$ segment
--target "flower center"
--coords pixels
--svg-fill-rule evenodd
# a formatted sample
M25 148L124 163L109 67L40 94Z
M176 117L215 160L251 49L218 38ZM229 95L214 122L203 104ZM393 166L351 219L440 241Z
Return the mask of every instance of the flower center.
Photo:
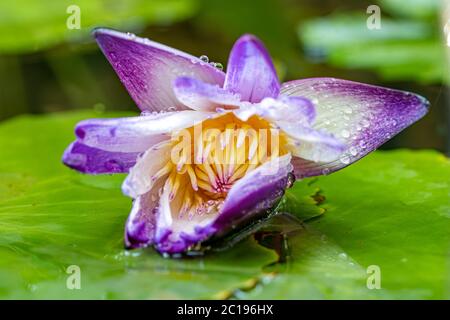
M178 205L178 218L186 218L191 219L195 216L219 211L222 204L233 184L263 163L272 159L287 154L285 148L280 148L286 139L266 121L254 116L245 122L241 121L230 112L222 116L204 121L200 124L176 133L169 142L171 146L171 160L151 178L155 180L167 175L164 192L169 192L169 201Z

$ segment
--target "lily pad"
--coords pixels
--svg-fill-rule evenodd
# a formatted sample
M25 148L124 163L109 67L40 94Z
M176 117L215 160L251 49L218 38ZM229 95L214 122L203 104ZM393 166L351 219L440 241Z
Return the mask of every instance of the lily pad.
M263 276L262 267L277 260L275 252L259 245L252 239L248 239L230 250L220 254L212 254L202 258L177 260L164 258L150 249L127 252L123 249L123 226L132 202L121 194L120 187L124 175L108 176L85 176L72 171L60 164L60 158L64 149L73 138L73 126L80 119L99 116L91 112L69 113L43 117L22 117L3 123L0 127L0 148L3 152L0 167L0 298L17 299L72 299L87 298L104 299L203 298L221 297L221 292L248 285L248 281ZM81 289L68 289L66 285L71 265L79 266L81 274Z
M194 0L154 0L150 1L140 0L122 0L111 2L96 0L79 0L75 2L66 0L55 1L16 0L18 1L3 1L0 5L1 18L0 23L0 52L7 53L22 53L44 49L68 41L85 39L93 27L104 26L119 28L123 27L130 31L143 28L148 24L165 25L172 22L181 20L194 14L198 3ZM70 17L75 13L73 5L79 7L79 28L67 28L67 19L70 25L73 21Z
M329 176L304 181L320 189L326 198L322 205L327 211L320 219L313 219L303 228L286 233L289 254L285 262L269 269L277 274L263 289L245 294L244 298L332 299L449 299L450 210L449 191L450 164L448 158L434 151L401 151L376 152L350 167ZM381 289L368 289L367 281L371 282L372 268L379 268Z
M381 28L370 30L367 26L367 20L369 16L361 13L353 14L333 14L325 18L315 19L302 23L298 28L298 34L307 52L312 58L326 61L334 66L351 69L364 69L374 71L384 79L391 81L397 80L414 80L421 83L441 83L448 80L446 69L442 67L445 60L445 51L440 35L430 21L396 19L381 17Z
M151 249L123 251L123 226L131 205L130 200L121 194L120 185L124 175L86 176L72 171L60 164L61 153L73 138L73 124L84 118L126 116L130 113L102 114L87 111L38 116L22 116L0 124L0 148L2 155L0 166L0 298L44 299L49 298L77 299L236 298L287 298L291 299L342 298L374 299L381 298L448 298L449 210L449 160L435 151L401 151L376 152L348 168L329 176L298 181L288 192L277 210L291 213L294 218L278 217L271 221L254 237L250 237L228 250L191 259L165 259ZM367 267L377 265L381 273L381 289L367 289ZM81 289L69 289L66 284L70 276L68 266L79 266Z

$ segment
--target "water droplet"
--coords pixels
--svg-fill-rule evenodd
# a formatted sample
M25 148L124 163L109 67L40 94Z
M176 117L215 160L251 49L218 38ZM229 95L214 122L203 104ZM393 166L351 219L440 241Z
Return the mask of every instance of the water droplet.
M223 70L223 65L220 63L215 63L215 67L220 70Z
M127 33L128 38L132 39L136 38L136 35L134 33L128 32Z
M341 133L342 137L346 138L350 137L350 132L347 130L345 129L341 131Z
M36 291L37 290L37 286L34 284L28 284L28 290L32 292Z
M328 175L330 173L330 169L329 168L325 168L322 170L322 174L324 175Z
M168 111L171 112L176 111L176 107L172 106L168 108Z
M370 124L368 120L367 119L363 119L361 122L361 125L366 128L369 127Z
M347 258L347 254L345 253L340 253L339 256L340 259L346 260Z
M293 185L295 181L295 175L293 173L289 173L287 177L286 188L291 188Z
M344 113L349 114L351 114L353 110L352 109L352 108L348 106L344 108Z
M350 159L347 155L343 155L340 159L340 161L344 164L348 164L350 163Z
M358 154L358 150L354 147L353 146L349 148L349 151L352 156L356 156Z
M208 56L204 55L201 55L199 58L200 60L206 63L210 62L209 61L209 60Z

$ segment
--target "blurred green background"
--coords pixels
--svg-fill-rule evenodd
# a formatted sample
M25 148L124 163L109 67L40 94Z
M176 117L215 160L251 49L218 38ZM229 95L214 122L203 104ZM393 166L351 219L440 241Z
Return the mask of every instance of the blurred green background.
M353 0L226 0L84 0L80 1L18 0L0 2L0 120L26 113L38 114L75 109L93 109L100 114L106 110L138 110L90 35L92 28L99 26L110 27L137 34L199 56L206 55L213 61L226 65L228 53L235 40L243 33L254 33L263 40L274 58L280 77L285 80L309 77L330 76L412 91L427 97L432 104L431 113L382 147L388 149L397 147L430 148L449 153L449 90L450 76L448 71L449 49L446 45L445 24L450 18L447 0L373 0L369 1ZM366 26L368 5L377 4L381 9L381 30L369 30ZM70 15L66 9L71 5L78 5L81 11L81 29L67 29L66 21Z

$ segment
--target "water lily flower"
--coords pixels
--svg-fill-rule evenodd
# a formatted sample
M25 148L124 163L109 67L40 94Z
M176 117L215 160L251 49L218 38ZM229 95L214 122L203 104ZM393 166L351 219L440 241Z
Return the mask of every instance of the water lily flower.
M98 29L93 32L99 45L133 99L142 112L141 116L116 119L93 119L80 122L75 128L76 139L64 153L63 162L68 166L87 174L114 173L129 173L122 187L124 193L135 200L125 227L125 242L127 249L152 245L161 253L176 254L191 250L206 242L223 237L231 232L267 215L292 183L292 179L327 174L343 168L368 154L393 136L425 115L429 103L420 96L411 93L355 82L330 78L313 78L292 81L280 84L272 61L262 42L252 35L244 35L234 44L229 57L226 73L203 57L199 58L155 42L109 29Z

